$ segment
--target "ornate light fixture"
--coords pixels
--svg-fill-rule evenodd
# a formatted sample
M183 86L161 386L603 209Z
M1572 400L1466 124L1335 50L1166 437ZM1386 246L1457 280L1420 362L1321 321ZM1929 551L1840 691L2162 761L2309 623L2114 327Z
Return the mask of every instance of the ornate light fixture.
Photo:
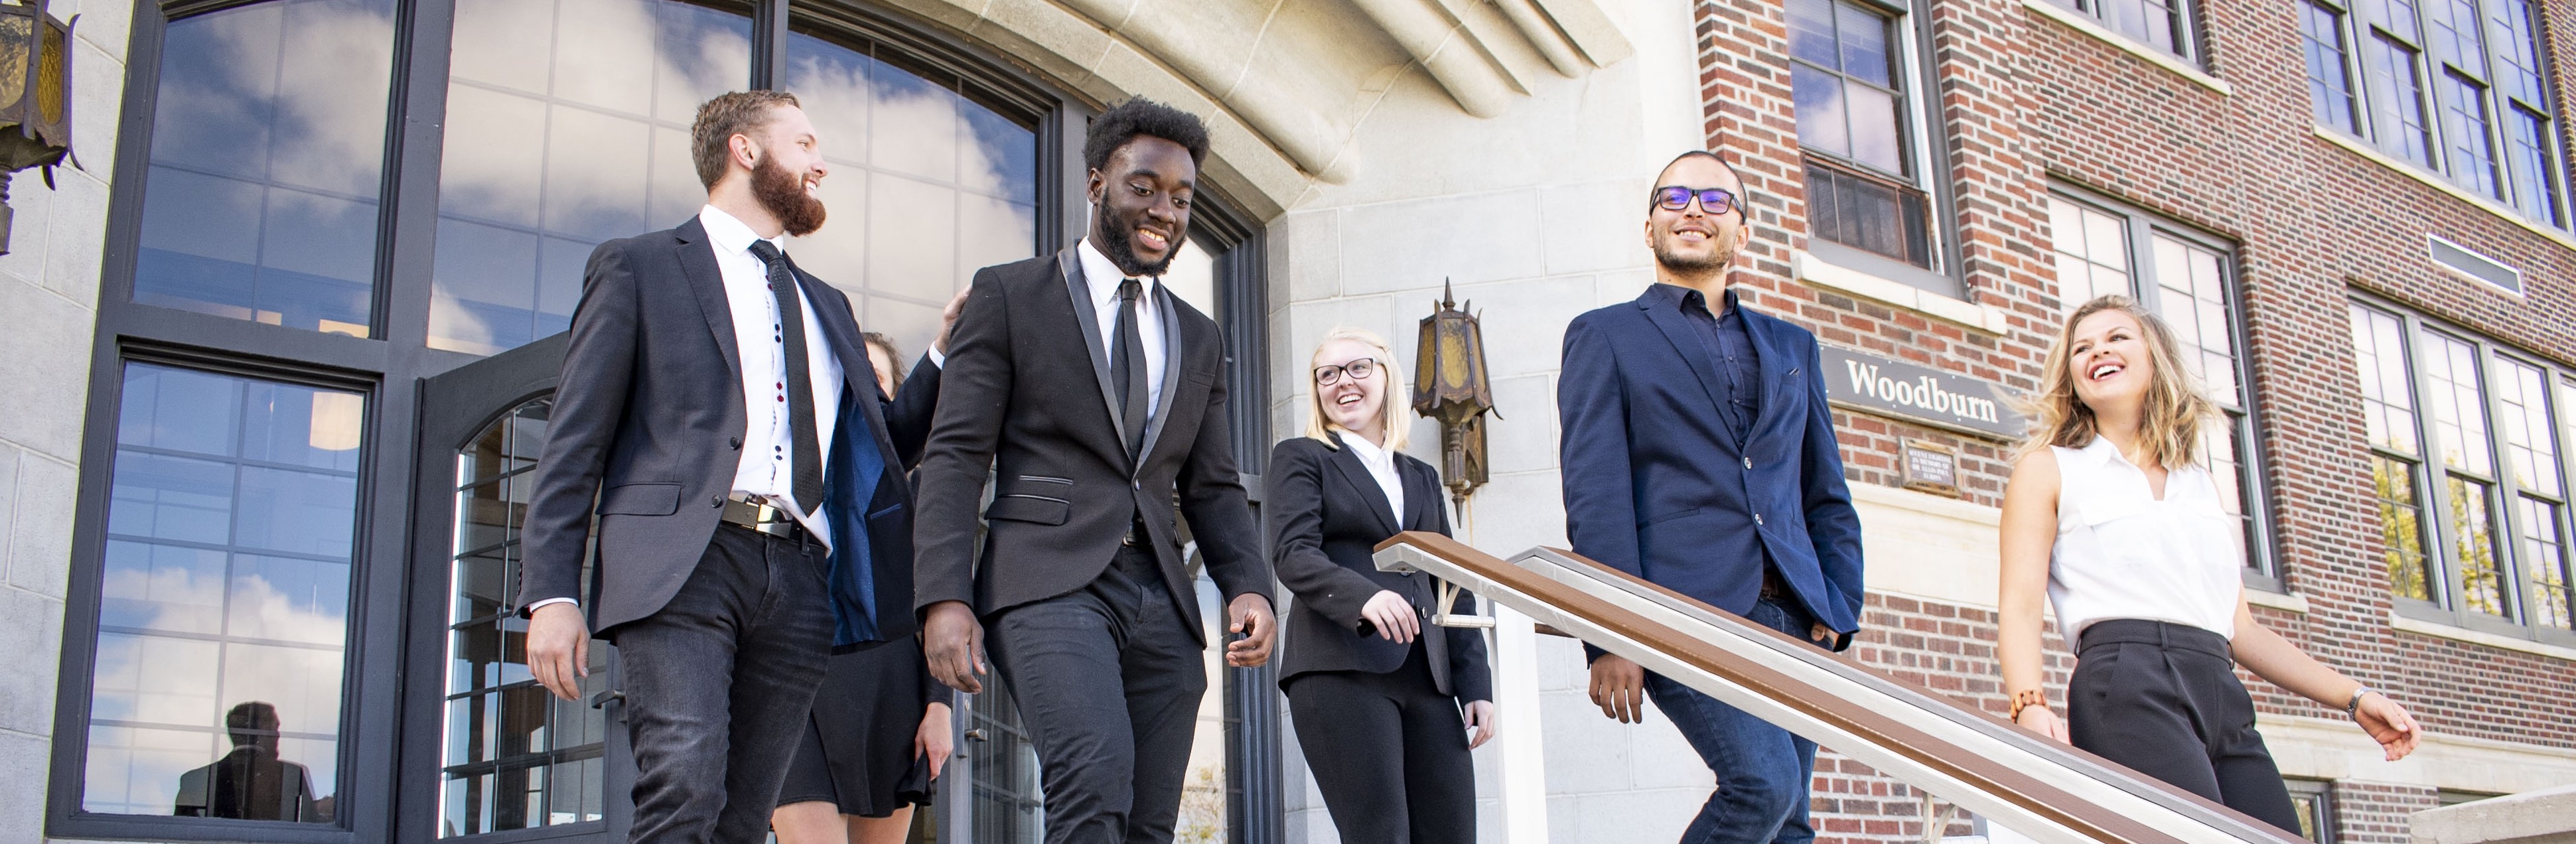
M6 204L8 178L17 171L42 166L48 189L53 186L51 167L63 161L70 151L70 89L69 48L72 23L57 23L47 12L47 0L21 0L0 6L0 254L6 254L12 213Z
M1485 433L1481 417L1495 410L1478 318L1454 304L1448 281L1444 279L1443 295L1433 314L1420 320L1414 411L1441 424L1444 464L1441 471L1454 500L1462 509L1466 496L1488 479Z

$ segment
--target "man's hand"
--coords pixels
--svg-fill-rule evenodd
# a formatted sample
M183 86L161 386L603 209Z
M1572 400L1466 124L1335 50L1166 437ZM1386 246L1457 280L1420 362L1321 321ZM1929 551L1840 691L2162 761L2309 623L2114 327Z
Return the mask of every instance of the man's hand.
M1229 632L1244 634L1244 638L1226 643L1226 662L1233 667L1255 667L1267 663L1277 627L1270 602L1259 594L1245 593L1235 597L1228 605Z
M961 288L943 308L940 332L932 345L943 356L947 353L948 341L953 329L971 290L971 285L966 288Z
M984 688L976 676L986 672L982 642L983 631L971 608L960 600L935 603L927 611L923 624L925 658L934 678L951 688L970 694L980 693Z
M1613 654L1604 654L1591 664L1590 696L1593 702L1601 707L1604 715L1624 723L1641 723L1645 694L1642 668L1632 661Z
M1496 706L1493 702L1481 700L1468 703L1463 712L1467 727L1475 731L1470 741L1469 749L1473 750L1492 738L1495 733Z
M954 751L950 705L943 702L935 702L928 705L915 737L915 749L917 757L924 758L928 764L931 778L935 780Z
M1419 619L1412 605L1402 596L1390 590L1381 590L1373 595L1362 608L1361 614L1376 630L1381 637L1396 643L1410 643L1419 633Z
M1811 626L1810 639L1814 642L1823 646L1830 647L1837 635L1836 631L1820 623L1816 623Z
M540 607L531 614L525 638L526 661L536 680L561 700L574 701L580 698L579 680L588 676L587 657L590 637L582 611L573 603L561 602Z

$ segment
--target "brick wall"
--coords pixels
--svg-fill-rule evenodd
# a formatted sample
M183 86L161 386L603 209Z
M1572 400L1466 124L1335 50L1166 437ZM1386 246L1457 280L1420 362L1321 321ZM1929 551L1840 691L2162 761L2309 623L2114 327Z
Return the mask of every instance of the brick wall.
M1784 18L1776 0L1707 0L1697 10L1708 143L1737 162L1759 197L1755 236L1734 278L1756 306L1807 326L1825 340L2025 389L2031 387L2059 310L2045 204L2051 181L2079 185L2236 244L2255 409L2283 581L2309 604L2308 613L2261 612L2265 623L2337 667L2408 702L2433 731L2552 748L2576 748L2576 663L2392 629L2349 335L2349 292L2362 289L2542 357L2576 363L2576 251L2314 135L2294 4L2199 2L2208 71L2231 88L2224 94L2008 0L1945 0L1930 7L1939 133L1948 146L1965 299L2006 312L2007 331L1995 335L1791 280L1785 256L1805 245L1805 208L1786 73ZM1976 696L2000 712L1990 653L1993 621L1987 614L1872 596L1869 634L1855 654L1939 690ZM1897 442L1915 437L1958 447L1966 500L1996 505L2012 447L1864 414L1835 414L1850 480L1892 484ZM2428 231L2523 269L2527 293L2518 297L2436 269L2424 255ZM2576 2L2540 1L2551 73L2576 65ZM2340 715L2254 681L2259 706L2270 714Z

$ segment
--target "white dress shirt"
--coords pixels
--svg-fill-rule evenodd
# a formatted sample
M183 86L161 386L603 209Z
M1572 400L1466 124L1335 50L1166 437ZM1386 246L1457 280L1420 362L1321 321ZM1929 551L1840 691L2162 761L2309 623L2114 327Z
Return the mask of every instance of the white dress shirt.
M1365 467L1384 493L1390 505L1395 524L1402 530L1405 524L1404 512L1405 500L1400 475L1395 464L1395 454L1350 431L1342 430L1340 440Z
M767 265L749 248L759 237L747 224L709 204L698 217L709 236L730 310L740 360L747 429L731 491L761 496L792 513L806 529L827 546L831 540L830 530L811 502L796 501L793 496L795 459L792 422L786 401L784 343L777 304L769 288ZM798 291L803 319L821 462L828 464L844 382L843 368L827 343L811 300ZM770 238L771 244L785 250L781 238Z
M1122 280L1129 277L1086 238L1079 245L1077 250L1101 335L1101 348L1114 358L1116 344L1115 326L1119 301L1117 293ZM1158 409L1165 367L1166 351L1156 292L1159 278L1155 276L1140 277L1141 293L1137 301L1138 314L1136 318L1144 353L1148 393L1147 413L1149 420Z
M2146 619L2200 627L2231 639L2242 588L2242 524L2223 507L2212 476L2200 465L2168 470L2163 499L2154 498L2146 473L2126 460L2108 440L2098 436L2082 449L2052 447L2059 471L2058 528L2053 548L2048 591L2065 640L2071 649L2089 624L2109 619Z

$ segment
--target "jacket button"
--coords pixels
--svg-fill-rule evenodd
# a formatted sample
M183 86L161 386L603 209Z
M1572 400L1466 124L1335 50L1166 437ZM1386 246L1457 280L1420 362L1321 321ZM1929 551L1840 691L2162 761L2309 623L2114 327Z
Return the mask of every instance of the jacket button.
M1761 514L1757 513L1753 515L1753 519L1757 526L1760 526L1764 524Z
M1753 468L1753 464L1748 455L1748 457L1743 458L1743 465L1745 469L1749 470Z
M731 449L739 451L742 445L742 440L738 437L729 438L729 445Z
M711 497L711 507L716 508L721 508L724 503L724 497L720 496Z

